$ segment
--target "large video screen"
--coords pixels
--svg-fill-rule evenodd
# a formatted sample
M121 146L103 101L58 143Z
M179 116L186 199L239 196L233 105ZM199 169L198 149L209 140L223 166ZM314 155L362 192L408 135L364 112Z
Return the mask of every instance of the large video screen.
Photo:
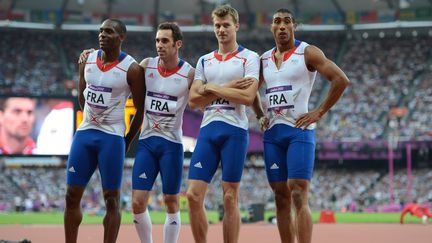
M69 152L74 131L74 104L71 99L49 98L19 97L0 97L0 155L67 155Z

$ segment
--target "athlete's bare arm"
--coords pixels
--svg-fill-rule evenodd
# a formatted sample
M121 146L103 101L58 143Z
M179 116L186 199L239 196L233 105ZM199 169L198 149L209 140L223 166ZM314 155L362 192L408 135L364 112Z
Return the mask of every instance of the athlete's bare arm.
M150 59L151 58L147 58L143 59L139 65L143 68L144 74L146 70L146 68L147 66Z
M224 98L206 90L206 86L202 80L194 80L190 89L189 100L189 106L194 109L197 108L203 108L218 98ZM217 87L224 88L241 89L245 89L252 85L255 81L255 79L247 77L248 78L237 79L239 80L233 80L226 84L222 86ZM234 100L231 101L235 102Z
M256 115L256 119L257 118L260 125L261 130L263 131L267 129L269 125L269 121L264 112L263 109L259 92L258 90L257 93L252 105L252 109L253 109ZM262 66L262 64L261 62L260 69L260 74L259 79L258 89L260 88L264 81Z
M83 94L86 87L86 83L84 75L85 62L80 64L79 65L79 90L78 99L81 110L83 111L85 103L85 101L84 94Z
M201 108L205 107L206 106L214 100L218 98L216 95L212 94L204 94L199 92L200 88L202 91L204 85L202 80L194 80L192 83L190 90L189 97L189 105L192 109Z
M205 91L213 94L217 96L228 100L238 104L243 104L248 106L253 104L254 100L255 99L258 87L258 82L259 81L254 78L248 78L255 80L250 86L244 89L240 89L234 88L215 85L211 83L205 84L203 88L204 90Z
M131 122L130 130L126 136L126 152L128 149L130 144L140 129L141 125L143 121L144 105L145 95L146 91L144 75L144 70L141 66L134 62L129 68L127 74L127 79L132 95L134 106L136 111L134 116Z
M194 79L195 73L195 69L193 68L191 68L188 73L188 85L189 83L188 89L190 90L192 86Z
M321 119L327 112L339 99L342 95L349 83L349 79L345 74L335 63L328 59L320 49L316 47L311 45L311 46L306 47L304 55L305 55L305 62L307 67L309 71L318 71L323 77L331 82L331 86L327 96L318 108L300 116L297 120L295 126L299 128L307 128L311 124Z

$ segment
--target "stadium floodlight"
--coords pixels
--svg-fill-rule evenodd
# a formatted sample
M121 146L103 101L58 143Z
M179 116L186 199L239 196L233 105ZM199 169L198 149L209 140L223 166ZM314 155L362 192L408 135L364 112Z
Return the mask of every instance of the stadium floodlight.
M352 27L353 30L364 30L381 29L385 29L404 28L425 27L432 27L432 21L394 21L396 22L381 23L361 24L354 24Z
M26 22L22 22L6 20L1 20L0 23L0 27L20 28L37 29L54 29L54 24L44 23L38 23Z
M297 28L298 31L342 31L346 29L346 26L341 24L337 25L318 25L304 24L300 24Z

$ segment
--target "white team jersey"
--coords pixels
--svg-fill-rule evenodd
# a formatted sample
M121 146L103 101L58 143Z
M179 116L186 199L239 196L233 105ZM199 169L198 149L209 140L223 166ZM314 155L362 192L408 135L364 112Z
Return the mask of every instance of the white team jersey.
M306 67L304 55L304 50L309 44L295 40L295 47L284 55L283 60L279 69L277 69L274 57L275 48L264 53L261 58L263 70L263 75L266 86L266 99L267 115L270 121L269 128L276 124L284 124L294 126L299 116L308 112L308 103L317 72L310 72ZM316 126L316 122L307 127L313 130Z
M217 85L223 85L233 80L248 77L252 77L258 80L259 78L259 55L256 53L241 46L240 45L236 51L226 56L225 60L222 60L222 56L216 51L212 52L201 57L198 62L195 72L195 80L200 80L206 83L213 83ZM222 98L218 98L206 107L201 125L203 127L213 121L222 121L234 126L248 130L248 120L245 111L245 105L241 104L238 104Z
M77 130L96 129L114 135L124 136L125 130L125 119L124 110L126 101L131 92L127 80L127 71L131 64L135 62L134 58L122 52L117 62L106 66L102 66L100 59L102 51L98 50L90 54L85 65L84 75L86 82L86 88L83 93L85 99L84 114L83 121Z
M145 71L146 91L144 118L144 124L139 139L143 139L152 136L157 136L162 137L170 141L178 143L182 143L182 128L183 114L188 101L189 89L189 85L188 74L192 67L189 63L181 60L176 68L165 74L161 71L159 64L159 57L155 57L150 59Z

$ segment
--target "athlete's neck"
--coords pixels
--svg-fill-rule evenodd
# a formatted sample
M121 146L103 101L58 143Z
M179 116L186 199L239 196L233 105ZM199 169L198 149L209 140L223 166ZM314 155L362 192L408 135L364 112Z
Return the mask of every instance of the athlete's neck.
M179 61L180 61L178 56L174 57L176 58L163 58L165 59L159 58L159 64L160 68L167 71L175 69L179 63Z
M295 48L295 43L294 39L292 39L287 43L277 43L277 52L281 54L286 52L292 49L293 48Z
M119 49L116 49L109 52L102 50L102 54L100 60L102 64L112 63L118 60L119 57L121 52L121 51L120 47Z
M219 48L218 53L222 55L230 54L238 49L238 45L237 42L233 42L231 43L223 44L219 44Z

